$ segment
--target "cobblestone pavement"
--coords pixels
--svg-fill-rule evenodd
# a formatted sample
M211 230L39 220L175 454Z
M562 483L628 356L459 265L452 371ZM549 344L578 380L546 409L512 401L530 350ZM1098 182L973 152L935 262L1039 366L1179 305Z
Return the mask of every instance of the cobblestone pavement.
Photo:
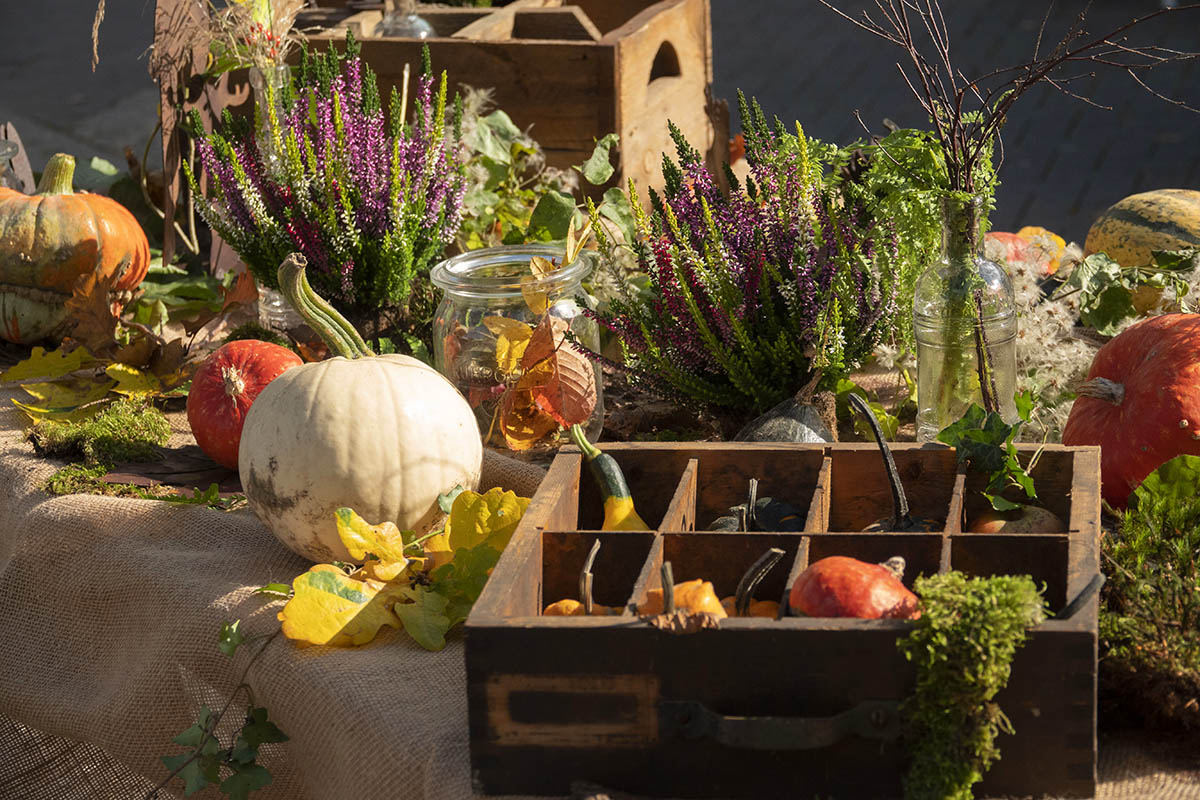
M1005 156L994 223L999 230L1040 223L1070 238L1082 239L1092 219L1115 200L1141 189L1200 186L1200 116L1152 98L1120 72L1109 70L1080 88L1115 110L1105 112L1040 86L1017 103L1004 132ZM157 92L147 74L143 52L152 38L153 0L109 0L101 33L100 68L90 72L90 28L95 0L0 0L0 120L14 120L37 166L58 149L76 153L84 161L98 154L121 166L124 145L139 151L154 127ZM715 92L732 100L739 86L784 121L799 120L811 135L841 143L863 136L855 110L878 132L885 116L902 125L924 125L925 119L893 66L903 53L840 19L813 0L713 0ZM958 66L969 76L1018 62L1029 54L1047 4L1040 0L943 0ZM1176 49L1200 50L1200 13L1166 15L1131 35L1131 41L1154 41ZM1200 108L1200 62L1166 66L1150 83L1161 91ZM1094 0L1089 27L1098 34L1134 16L1156 10L1158 0ZM1081 0L1060 0L1047 26L1047 36L1056 39L1082 6ZM853 14L868 6L863 0L842 0L842 8Z

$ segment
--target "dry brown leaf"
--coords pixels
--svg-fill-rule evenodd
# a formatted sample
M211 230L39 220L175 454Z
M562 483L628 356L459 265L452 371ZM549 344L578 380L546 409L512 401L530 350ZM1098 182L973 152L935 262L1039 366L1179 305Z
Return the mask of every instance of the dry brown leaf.
M70 333L72 338L83 345L94 354L110 351L116 346L115 336L119 325L119 307L115 312L109 296L119 276L115 274L104 277L94 271L79 277L70 296L65 305L74 325Z
M554 358L543 363L553 364L550 378L539 385L530 388L530 393L539 409L548 414L564 427L587 422L596 406L597 392L594 367L588 359L568 345L558 349Z
M569 325L568 321L557 317L546 315L532 332L522 360L522 366L527 372L554 355L557 350L563 346L566 331Z
M528 392L519 388L509 390L505 394L500 413L500 429L507 445L512 450L518 452L528 450L558 428L558 423L549 415L539 409Z
M224 299L221 314L225 314L239 306L254 304L258 298L258 291L253 278L248 269L239 273L233 285L228 288L222 288Z

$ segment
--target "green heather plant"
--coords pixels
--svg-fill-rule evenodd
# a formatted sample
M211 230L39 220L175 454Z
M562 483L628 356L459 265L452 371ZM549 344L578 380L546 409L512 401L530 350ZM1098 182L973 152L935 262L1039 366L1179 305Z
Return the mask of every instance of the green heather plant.
M358 43L348 33L345 53L303 54L295 88L284 87L284 111L278 120L270 110L272 143L257 142L254 125L226 117L220 129L198 138L198 150L215 199L197 203L202 217L240 255L260 284L277 289L276 269L288 254L301 251L309 263L308 278L317 291L340 309L355 314L385 308L405 308L418 281L427 284L428 271L454 237L462 220L462 200L466 185L460 155L457 113L450 142L446 136L446 75L435 92L427 50L415 93L415 115L409 124L401 97L393 92L388 132L374 74L360 59ZM187 170L194 194L200 196L197 176ZM263 153L268 149L279 156L276 168Z
M650 283L638 297L612 301L610 308L593 315L619 341L631 381L661 395L741 411L764 411L789 396L835 381L863 361L889 332L894 311L896 238L889 222L865 215L860 205L847 201L822 178L834 149L808 139L798 125L795 134L768 124L760 107L739 97L751 173L744 186L729 172L730 192L723 193L696 151L672 125L679 163L663 157L664 194L652 193L648 214L629 187L639 237L634 249Z

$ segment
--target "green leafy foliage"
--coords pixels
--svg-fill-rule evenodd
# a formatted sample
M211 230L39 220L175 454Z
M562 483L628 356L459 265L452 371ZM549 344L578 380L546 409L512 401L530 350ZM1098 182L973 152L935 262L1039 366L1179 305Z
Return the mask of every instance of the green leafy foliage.
M836 384L835 391L838 418L844 418L850 416L849 401L849 394L857 394L865 400L879 423L886 440L894 440L898 436L900 421L898 417L888 412L886 408L880 403L871 399L866 390L848 378L840 378ZM854 426L859 435L868 440L872 440L873 434L868 424L855 416L854 421Z
M1115 335L1156 305L1164 292L1172 291L1176 304L1181 304L1189 290L1188 277L1200 264L1200 250L1153 251L1151 265L1122 266L1103 253L1092 254L1074 266L1066 283L1057 290L1054 296L1059 299L1078 294L1080 322L1104 335Z
M986 412L978 404L972 404L962 418L943 429L938 435L937 440L956 448L958 462L967 464L970 469L989 475L989 481L983 493L996 511L1006 511L1018 508L1019 504L1005 498L1000 493L1011 487L1023 491L1027 499L1036 499L1037 495L1030 472L1036 466L1037 454L1026 465L1022 464L1015 443L1021 426L1031 418L1032 398L1026 391L1015 397L1020 420L1012 424L1006 423L997 412Z
M125 462L153 461L161 458L160 447L166 444L171 432L169 423L161 411L143 401L123 398L101 409L93 418L77 422L41 421L32 427L28 436L42 455L59 458L82 459L87 466L110 465Z
M598 186L608 181L614 173L614 168L610 161L610 150L618 143L618 136L614 133L609 133L597 141L592 154L582 165L577 168L590 184Z
M971 578L957 571L916 579L914 587L922 602L922 613L909 634L898 641L900 652L916 667L916 688L902 706L911 767L904 781L904 795L911 800L970 800L972 787L1001 755L995 740L998 733L1014 731L1010 722L993 698L1008 683L1013 656L1024 643L1028 630L1046 618L1045 601L1030 576L1000 576Z
M240 620L235 620L232 622L223 623L218 636L218 645L221 652L228 656L232 657L239 646L245 642L245 638L240 629Z
M234 494L222 496L218 483L212 483L205 489L193 489L191 494L163 494L159 493L143 495L148 499L157 499L176 504L207 506L216 510L229 511L244 506L246 502L245 496L240 494Z
M1165 724L1200 731L1200 710L1195 706L1200 693L1200 597L1200 502L1195 488L1200 484L1200 456L1178 456L1155 470L1134 492L1118 531L1102 538L1103 569L1108 579L1103 591L1100 620L1101 674L1107 700L1149 724Z

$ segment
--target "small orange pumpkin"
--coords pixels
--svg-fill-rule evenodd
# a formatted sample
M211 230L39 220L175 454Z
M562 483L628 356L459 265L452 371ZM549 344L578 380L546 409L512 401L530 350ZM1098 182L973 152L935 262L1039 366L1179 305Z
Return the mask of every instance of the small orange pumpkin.
M29 344L61 332L67 319L65 304L81 277L95 272L102 286L111 283L113 292L130 292L143 281L149 266L149 246L144 232L132 214L111 198L85 192L73 192L74 157L60 153L52 157L33 196L0 187L0 337L13 343Z

